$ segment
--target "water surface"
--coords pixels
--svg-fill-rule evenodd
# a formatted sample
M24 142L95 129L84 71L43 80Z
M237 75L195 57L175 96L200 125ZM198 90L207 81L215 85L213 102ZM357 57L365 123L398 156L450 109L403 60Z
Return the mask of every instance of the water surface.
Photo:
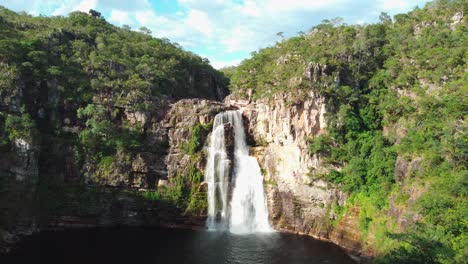
M183 264L288 264L319 263L335 263L346 264L355 262L348 257L342 249L333 244L313 239L309 237L290 234L272 233L245 235L236 235L226 232L215 232L174 229L138 228L99 228L97 229L82 229L52 232L46 232L26 238L8 257L0 258L0 263L78 263L82 264L95 263L106 263Z

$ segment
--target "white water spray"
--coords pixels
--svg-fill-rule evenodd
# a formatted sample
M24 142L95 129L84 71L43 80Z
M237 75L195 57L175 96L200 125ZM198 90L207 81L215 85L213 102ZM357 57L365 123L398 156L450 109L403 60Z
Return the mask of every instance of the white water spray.
M218 114L215 118L209 148L208 160L206 170L206 180L208 183L208 215L207 224L209 229L213 230L222 229L228 229L234 233L239 233L268 232L272 230L268 220L268 213L264 189L263 188L263 179L259 165L257 161L254 157L249 156L249 147L246 143L244 128L242 120L242 114L238 111L229 111ZM229 179L229 173L230 163L226 150L225 125L231 125L234 133L234 159L233 176L231 182ZM232 198L230 203L228 203L229 191L230 184L232 187Z

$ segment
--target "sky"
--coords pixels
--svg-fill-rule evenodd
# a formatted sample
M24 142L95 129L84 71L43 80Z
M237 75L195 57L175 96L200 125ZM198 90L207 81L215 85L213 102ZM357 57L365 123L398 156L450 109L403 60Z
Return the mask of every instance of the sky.
M24 11L32 15L64 16L73 11L82 11L86 12L92 9L99 11L107 21L118 26L127 25L136 30L143 26L151 30L153 36L161 38L165 37L180 44L183 48L210 60L215 69L238 64L244 59L250 57L250 53L271 45L280 40L279 32L283 32L285 38L296 35L301 31L305 32L325 19L330 19L341 16L346 24L361 24L377 22L380 12L386 12L390 15L407 12L418 6L423 7L428 0L132 0L0 0L0 5L18 12Z

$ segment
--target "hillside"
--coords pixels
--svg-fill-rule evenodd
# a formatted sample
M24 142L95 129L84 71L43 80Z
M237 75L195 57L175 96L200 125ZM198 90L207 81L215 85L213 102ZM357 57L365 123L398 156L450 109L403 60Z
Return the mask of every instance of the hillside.
M259 186L262 178L268 212L264 220L278 230L304 234L329 240L347 249L348 253L379 263L465 263L468 258L468 134L468 67L467 0L438 0L393 18L382 12L379 23L363 25L346 25L341 18L326 20L307 31L255 52L238 66L218 71L210 66L209 61L189 52L170 40L157 38L145 27L137 31L109 24L97 11L71 13L65 17L30 16L0 7L0 252L7 250L24 235L57 228L127 226L205 226L208 207L208 184L205 178L211 133L216 115L229 110L237 110L238 125L246 158L254 162ZM212 189L221 172L226 208L234 187L236 136L232 121L225 120L219 124L218 137L224 159L212 155L212 163L222 161L223 169L212 173ZM214 209L210 216L215 222L219 217Z
M325 98L327 126L326 133L309 140L309 152L323 163L328 172L312 170L309 175L313 181L324 180L333 184L350 195L347 204L333 206L331 211L341 216L358 210L360 239L379 256L378 263L464 263L468 257L467 223L468 213L467 193L468 177L467 95L468 91L467 79L468 39L466 21L463 17L468 7L466 1L437 1L406 14L396 15L393 19L385 14L381 14L379 23L366 25L345 25L340 18L325 21L298 36L278 42L273 46L252 53L252 58L244 60L238 67L225 71L231 78L230 88L234 97L254 101L261 100L275 102L279 95L287 94L286 103L292 107L301 102L312 89Z
M193 127L202 128L199 119L205 116L207 120L223 108L218 102L228 94L225 77L210 66L207 60L183 49L177 44L165 39L154 38L148 29L142 27L138 33L127 27L117 27L109 23L96 11L71 13L66 17L31 16L0 7L0 247L3 241L20 234L59 223L69 225L81 220L80 225L90 225L90 218L96 223L136 222L132 209L141 212L140 221L147 223L172 220L184 212L191 202L195 215L202 214L207 202L197 205L197 197L188 197L192 186L201 182L200 174L194 165L195 159L180 161L180 145L185 137L190 137ZM192 179L177 180L165 190L164 186L155 193L159 180L166 181L175 175ZM165 158L170 154L173 159L168 161L175 169L168 169ZM169 145L171 140L178 140L177 144ZM174 104L185 98L186 103Z

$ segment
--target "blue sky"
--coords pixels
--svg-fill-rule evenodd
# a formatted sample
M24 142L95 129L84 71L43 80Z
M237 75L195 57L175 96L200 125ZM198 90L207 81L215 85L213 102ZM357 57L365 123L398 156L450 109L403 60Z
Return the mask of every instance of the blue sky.
M276 33L283 32L286 37L292 36L301 31L307 32L310 28L324 20L342 16L347 24L373 23L377 20L380 12L386 12L391 15L409 11L417 6L422 7L429 1L423 0L132 0L24 0L0 0L0 4L15 11L25 11L33 15L65 15L74 10L86 11L93 9L100 11L107 21L120 26L126 24L136 30L142 26L149 28L155 37L166 37L189 50L209 59L216 68L237 64L243 59L249 57L251 52L270 45L280 40Z

